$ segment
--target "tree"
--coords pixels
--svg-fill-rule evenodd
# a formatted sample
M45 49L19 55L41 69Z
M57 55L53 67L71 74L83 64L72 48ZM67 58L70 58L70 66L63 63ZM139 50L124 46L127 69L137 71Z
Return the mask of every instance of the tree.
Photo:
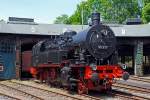
M150 0L144 0L144 5L148 5L146 4L150 3Z
M89 16L91 11L90 10L90 6L89 8L88 2L84 1L82 2L81 3L77 5L77 9L75 10L74 14L69 17L69 20L70 24L82 24L82 13L83 15L83 24L87 24L88 16Z
M150 22L150 3L149 3L143 8L142 13L142 19L144 23L146 23Z
M109 21L115 21L119 23L121 23L127 19L127 18L138 17L136 16L140 14L140 12L138 6L138 1L136 0L86 0L88 1L84 1L77 5L77 9L75 10L74 14L70 16L68 20L70 24L82 24L82 14L83 16L83 24L87 24L87 21L94 9L95 10L96 8L96 11L101 13L101 16L103 20L104 21L108 22ZM149 0L145 1L147 2Z
M55 18L57 19L53 22L56 24L68 24L69 23L68 20L68 15L64 14Z

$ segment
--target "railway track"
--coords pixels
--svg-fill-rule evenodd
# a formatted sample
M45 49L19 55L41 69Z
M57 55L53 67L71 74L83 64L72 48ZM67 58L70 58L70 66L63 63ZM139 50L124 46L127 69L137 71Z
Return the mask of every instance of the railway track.
M96 97L95 97L88 95L83 94L82 96L89 98L92 100L102 100L100 98Z
M21 100L21 99L13 97L9 95L4 93L0 93L0 100L6 100L4 99L9 100Z
M117 90L113 90L111 94L118 98L120 100L120 99L125 100L150 100L150 98L148 98L141 96L135 95L130 93L122 92Z
M113 92L113 95L115 95L115 97L126 100L126 99L129 100L129 99L133 99L133 100L141 100L142 99L142 100L147 100L147 98L143 98L144 97L136 96L136 95L133 95L131 96L132 95L120 94L119 92ZM95 96L85 95L83 94L83 95L78 95L78 96L80 99L79 100L83 100L84 99L84 100L101 100L101 98L100 97L95 97ZM38 87L32 86L29 85L29 87L38 88L39 89ZM19 83L17 82L17 84L26 85L26 84ZM49 90L46 90L46 91L49 91ZM14 83L16 83L15 81ZM43 91L43 88L42 88ZM38 84L39 85L39 84ZM41 88L40 88L41 89ZM44 89L45 90L45 89ZM82 99L81 99L82 98ZM70 100L70 99L69 100Z
M149 100L149 98L141 97L143 96L132 95L128 95L117 92L113 92L112 95L116 95L114 96L120 99L129 100L129 99L138 100ZM74 99L79 100L102 100L100 99L102 98L88 95L78 95L78 99L77 97L74 97L73 94L70 99L70 96L68 100L70 100L72 98L73 95L73 100ZM30 87L31 88L36 88L37 89L46 91L51 93L52 92L53 94L54 91L47 90L42 88L36 87L36 85L34 86L29 85L21 83L15 82L10 81L10 83L13 83L21 85L21 87L26 86ZM67 97L70 95L62 94L61 95L65 96L64 95ZM56 93L60 95L60 93L61 92L58 92Z
M113 88L114 87L118 89L119 88L120 89L129 90L131 92L139 93L150 94L150 89L145 88L131 85L124 84L120 83L115 83L117 84L113 84ZM130 97L131 99L138 100L150 100L150 98L148 97L141 96L139 95L134 95L133 93ZM121 94L116 94L119 95ZM123 94L122 97L124 96ZM127 98L128 98L128 97L127 96Z
M17 100L15 99L20 100L43 100L43 99L28 93L20 90L16 88L11 87L4 84L1 84L0 82L0 91L3 96L7 96L8 97Z
M58 91L56 92L45 89L38 87L25 84L18 82L10 81L6 81L2 83L13 88L19 88L19 89L20 91L24 91L29 93L30 94L35 95L33 96L38 96L38 97L43 99L41 100L49 100L53 99L58 100L102 100L99 98L87 95L81 95L75 96L63 93L58 92ZM20 88L18 87L22 87Z
M133 76L129 78L132 80L134 80L144 82L150 83L150 79L149 79L138 77Z
M116 83L112 85L114 86L112 87L115 87L127 89L133 91L144 93L150 93L150 89L146 88L133 85L131 85L120 83Z
M32 95L37 97L41 99L35 99L38 100L51 100L53 99L58 100L56 99L61 100L101 100L101 98L88 95L81 95L75 96L73 95L71 96L67 94L63 94L59 92L56 92L41 88L36 86L37 85L33 86L29 85L18 82L10 81L3 81L5 82L0 82L0 87L1 85L2 84L12 88L13 89L15 88L16 90L16 88L20 90L18 91L24 91L25 93L28 92L29 94L33 94ZM128 100L150 100L150 98L148 98L131 94L129 95L123 94L119 92L114 92L113 90L112 95L113 95L117 98L119 99ZM24 100L21 98L16 97L18 98L14 99L12 100ZM121 87L121 86L122 85L117 85L121 88L124 88L126 86L124 85L123 85L124 87ZM32 100L33 96L31 99L24 99L27 100Z

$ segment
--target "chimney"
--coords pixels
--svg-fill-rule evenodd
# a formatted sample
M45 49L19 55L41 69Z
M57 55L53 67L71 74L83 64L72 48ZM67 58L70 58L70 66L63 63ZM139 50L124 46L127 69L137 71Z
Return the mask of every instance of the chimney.
M100 13L96 12L92 13L91 17L92 25L93 26L100 24Z

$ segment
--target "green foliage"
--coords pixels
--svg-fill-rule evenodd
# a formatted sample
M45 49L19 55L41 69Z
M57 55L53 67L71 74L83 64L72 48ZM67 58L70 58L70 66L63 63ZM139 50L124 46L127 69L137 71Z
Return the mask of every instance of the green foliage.
M150 0L144 0L144 4L147 5L149 2L150 4Z
M69 23L68 20L68 15L64 14L62 15L57 17L55 21L53 22L56 24L68 24Z
M102 17L102 20L107 22L110 21L116 21L114 22L122 23L124 21L128 18L136 17L139 12L137 0L89 0L82 2L78 5L76 10L74 14L70 17L69 17L68 21L69 19L70 24L82 24L82 10L83 12L83 23L86 24L87 24L87 21L90 16L90 15L96 7L97 11L98 12L100 12ZM96 6L94 9L93 5L94 7L96 3Z
M87 22L92 12L96 10L96 11L101 13L101 17L104 22L114 22L114 21L119 23L123 23L127 18L134 18L138 16L136 15L141 15L141 10L139 8L138 4L138 0L85 0L87 1L82 1L81 3L77 5L77 8L73 14L69 17L62 18L62 16L57 17L55 23L73 24L82 24L82 15L83 17L83 24L88 24L88 22ZM150 3L150 0L143 0L143 4L146 5L148 3ZM65 18L65 22L64 20Z
M146 23L150 22L150 3L146 3L148 4L143 8L142 13L142 18L144 23Z

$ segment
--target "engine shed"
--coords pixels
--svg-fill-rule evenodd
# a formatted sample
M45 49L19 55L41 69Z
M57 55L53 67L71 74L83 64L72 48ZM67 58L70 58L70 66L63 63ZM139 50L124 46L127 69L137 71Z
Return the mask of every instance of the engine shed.
M43 27L43 31L40 27L42 26L38 24L31 20L27 21L21 21L25 19L23 18L22 20L22 18L16 21L12 18L9 19L12 19L7 22L3 22L5 21L0 22L0 79L7 79L18 78L22 77L23 74L22 71L26 66L30 66L31 65L32 49L33 45L34 45L39 41L47 39L57 38L57 35L59 35L55 33L51 34L48 30L45 31ZM27 20L29 19L24 18ZM15 19L17 19L16 17Z
M87 25L78 25L48 24L43 24L35 23L34 20L26 21L17 21L11 20L7 22L0 22L0 79L5 79L20 78L22 73L22 69L25 67L30 65L32 58L31 60L32 53L31 51L34 44L35 44L39 41L47 39L57 38L59 34L63 33L66 29L73 30L77 31L78 32L88 27ZM145 74L150 74L150 25L148 24L146 25L109 25L112 29L117 37L117 45L119 60L119 62L126 65L129 72L138 76L142 76Z

